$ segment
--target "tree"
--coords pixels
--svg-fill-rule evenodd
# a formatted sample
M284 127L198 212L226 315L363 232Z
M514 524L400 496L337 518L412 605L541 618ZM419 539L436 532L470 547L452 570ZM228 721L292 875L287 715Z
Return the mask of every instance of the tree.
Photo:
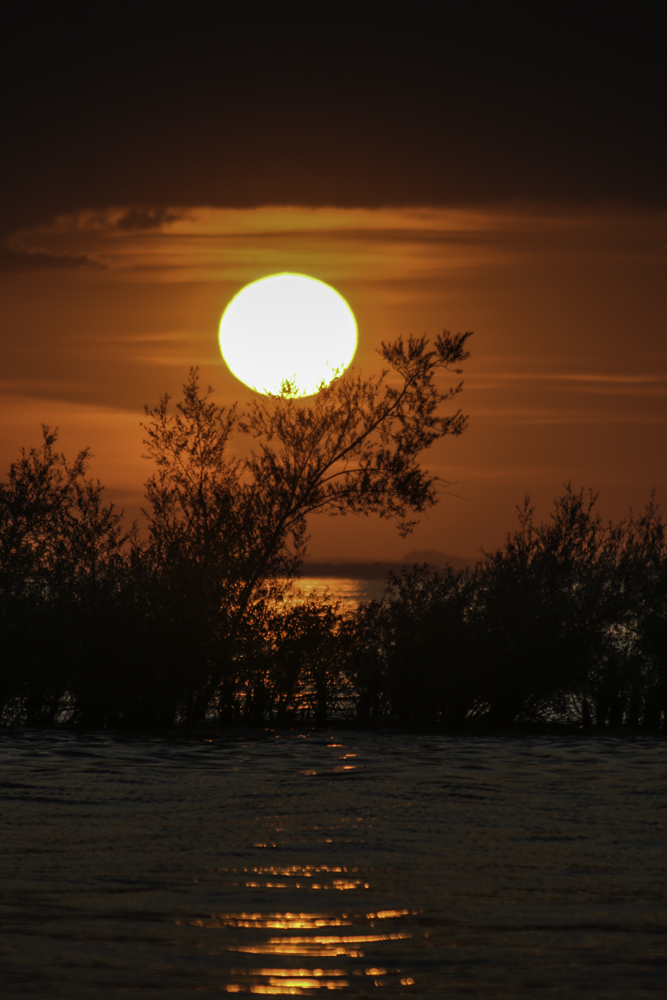
M616 589L620 596L623 613L623 626L633 668L627 701L626 722L635 729L641 725L650 730L667 730L667 527L653 495L643 511L638 515L630 514L625 525L622 545L618 559Z
M440 408L461 393L462 382L442 390L435 380L442 370L460 376L468 334L442 334L431 347L425 337L383 345L379 353L387 366L379 376L367 378L349 371L315 394L312 402L291 398L287 382L278 396L254 396L246 412L217 406L199 386L197 369L192 370L174 414L166 394L154 409L146 408L148 456L157 466L147 485L150 550L158 577L166 583L191 624L196 621L198 653L197 678L190 708L191 718L201 717L221 681L224 661L229 661L230 647L257 599L262 599L270 582L296 575L307 549L306 519L311 513L371 515L394 519L402 536L414 529L416 517L436 503L444 483L420 466L421 454L442 436L462 434L467 421L460 411L445 416ZM245 457L228 456L234 432L244 436L250 448Z
M81 694L100 689L99 655L104 646L100 632L100 618L109 608L124 541L119 514L103 500L101 483L86 478L90 451L82 450L71 465L54 447L58 434L44 426L42 447L22 451L20 459L11 464L7 481L0 484L0 642L3 658L0 683L1 711L10 699L18 699L19 709L29 723L53 721L63 696L79 686Z
M231 702L223 702L223 692L218 692L215 701L218 717L229 719L238 718L257 724L275 720L279 724L312 720L319 725L325 725L329 711L350 696L351 686L346 672L348 643L345 629L346 617L327 596L297 594L288 594L287 600L268 603L261 616L239 643L234 665L240 682Z
M368 720L379 716L383 706L402 723L430 727L441 725L456 729L464 725L469 712L474 708L476 696L474 651L469 634L467 611L472 595L472 578L468 572L456 573L449 567L440 572L432 572L425 566L415 566L400 577L391 575L383 598L360 611L354 624L355 637L353 658L355 686L359 692L358 713L360 718Z
M508 535L504 547L486 556L476 568L476 595L469 614L477 642L476 658L480 671L480 683L488 703L488 719L493 725L508 726L517 721L537 721L565 715L573 697L595 701L598 708L606 698L603 663L610 654L614 628L619 616L619 602L614 580L620 528L604 524L594 510L597 497L569 487L555 503L550 519L536 526L528 497L519 512L519 529Z

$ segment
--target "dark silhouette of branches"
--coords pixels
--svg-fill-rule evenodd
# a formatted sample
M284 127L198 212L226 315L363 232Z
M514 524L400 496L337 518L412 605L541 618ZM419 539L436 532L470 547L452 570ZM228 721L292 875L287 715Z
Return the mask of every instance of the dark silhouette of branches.
M518 509L518 524L502 546L462 573L419 566L389 580L383 599L346 612L329 598L304 597L293 589L307 545L307 517L316 513L390 518L404 535L448 486L421 465L424 452L437 440L465 429L462 413L445 411L462 386L439 387L442 374L459 375L468 335L444 335L431 347L424 338L382 346L385 370L375 379L348 372L309 400L291 398L289 384L279 396L254 397L245 411L218 406L192 369L175 409L167 395L146 412L146 450L155 467L146 484L146 538L123 531L121 516L104 498L102 485L88 476L90 453L84 449L70 464L56 448L56 433L44 428L41 446L22 452L0 485L0 720L31 725L69 724L87 728L158 729L205 724L326 724L332 717L366 725L394 722L407 726L473 731L558 723L595 729L667 731L667 531L654 496L643 511L611 524L601 520L595 495L567 486L545 521L538 522L528 497Z
M7 481L0 484L0 622L3 660L0 693L3 710L10 701L21 702L27 723L52 723L64 697L78 687L80 707L85 701L86 663L95 661L105 648L97 625L114 602L124 543L120 514L103 501L101 484L85 477L89 461L89 450L82 451L71 465L54 447L58 435L44 426L42 447L22 452L19 460L11 464Z
M198 372L193 368L175 413L169 411L169 398L164 396L155 409L146 409L148 455L157 465L147 485L149 536L148 555L160 593L172 596L162 615L174 623L184 620L179 632L195 627L199 657L197 691L192 691L187 715L192 722L204 715L218 687L224 687L235 658L234 646L264 603L278 579L289 579L297 573L305 552L307 519L312 513L371 515L395 519L403 536L415 526L408 516L421 513L436 502L440 483L420 466L420 456L438 437L461 434L466 422L462 414L443 415L440 407L461 392L460 383L442 392L435 378L443 370L459 376L468 334L444 334L430 348L425 337L383 346L380 354L388 366L376 379L348 373L321 388L310 403L292 398L288 384L278 396L255 396L244 414L218 407L199 387ZM229 458L232 435L236 429L247 439L251 452L244 458Z

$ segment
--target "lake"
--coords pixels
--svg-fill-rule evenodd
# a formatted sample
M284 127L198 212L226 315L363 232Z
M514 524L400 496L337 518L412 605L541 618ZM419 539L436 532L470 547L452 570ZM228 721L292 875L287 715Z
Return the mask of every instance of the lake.
M295 583L295 593L305 596L314 595L318 597L328 596L332 601L339 602L339 610L343 611L354 610L362 603L367 603L373 600L380 601L387 587L387 577L378 578L317 577L305 576L298 579Z
M532 997L603 998L656 997L667 992L667 740L599 737L451 737L331 730L324 732L234 731L168 738L14 730L0 733L0 914L0 995L6 997L83 998L187 998L210 994L318 996L330 991L344 997Z

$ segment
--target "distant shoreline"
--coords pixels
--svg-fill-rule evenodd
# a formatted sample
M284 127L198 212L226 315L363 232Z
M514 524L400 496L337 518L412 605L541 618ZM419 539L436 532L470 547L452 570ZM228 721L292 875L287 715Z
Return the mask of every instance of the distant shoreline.
M479 720L466 726L402 724L394 717L371 720L361 720L352 717L330 716L324 725L304 721L280 723L274 719L260 726L240 720L226 723L209 720L194 726L149 727L132 729L79 727L66 723L38 725L0 722L0 736L37 733L42 734L70 733L76 735L103 733L107 736L127 740L158 737L178 741L217 738L224 739L234 736L241 740L273 740L277 734L287 737L305 734L326 735L329 731L338 734L343 732L362 733L386 738L416 735L428 735L460 740L489 739L502 739L553 738L585 740L610 739L628 741L658 740L666 742L667 734L658 730L647 730L626 725L614 728L592 725L584 726L578 721L552 721L516 722L510 726L495 725Z
M303 564L301 572L302 577L349 579L385 580L391 572L399 575L406 569L426 563L434 570L441 570L447 565L451 566L456 572L469 567L469 561L459 557L452 557L445 559L441 557L440 559L417 558L413 560L393 561L351 562L321 562L309 561Z

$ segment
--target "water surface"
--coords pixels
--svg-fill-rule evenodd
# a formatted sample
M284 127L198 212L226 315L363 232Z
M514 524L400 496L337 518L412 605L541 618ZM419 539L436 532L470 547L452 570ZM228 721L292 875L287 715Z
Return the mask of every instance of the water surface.
M655 739L470 738L343 732L238 734L173 739L15 731L0 735L0 994L4 997L190 997L211 993L367 997L655 997L667 993L667 742Z
M326 596L334 602L339 602L340 611L354 610L362 603L368 603L373 600L380 601L384 594L387 586L388 579L353 578L335 577L301 577L295 583L295 592L305 596L314 595L318 597Z

